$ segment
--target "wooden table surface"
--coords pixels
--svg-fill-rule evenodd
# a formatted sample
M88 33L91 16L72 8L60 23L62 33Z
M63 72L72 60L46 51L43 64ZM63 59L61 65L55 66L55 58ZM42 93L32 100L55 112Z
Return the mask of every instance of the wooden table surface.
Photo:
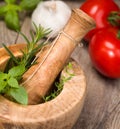
M72 56L80 65L84 71L86 76L87 84L87 93L83 109L81 114L78 120L74 126L73 129L120 129L120 79L114 80L109 79L104 77L97 72L92 65L91 61L89 57L88 50L87 51L88 48L85 44L82 48L78 46L73 53ZM0 47L2 46L1 43L4 43L8 45L16 43L21 43L25 42L24 39L15 32L8 29L3 21L0 21ZM23 21L22 22L22 32L27 35L29 36L29 31L31 27L30 17L25 17ZM78 0L80 1L66 1L68 5L72 8L79 7L82 3L82 1ZM120 4L120 1L119 0L115 1L119 4Z

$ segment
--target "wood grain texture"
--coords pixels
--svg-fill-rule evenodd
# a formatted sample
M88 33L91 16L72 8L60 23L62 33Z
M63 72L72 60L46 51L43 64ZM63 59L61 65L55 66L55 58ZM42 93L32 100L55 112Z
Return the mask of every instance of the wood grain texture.
M10 59L10 57L8 53L5 49L6 48L1 47L3 48L0 48L0 71L4 71L5 68L8 60ZM14 53L14 55L18 57L22 56L21 50L20 52L19 50L24 48L25 46L25 44L17 44L17 46L14 44L11 45L7 47L12 51L10 52Z
M86 92L86 80L83 72L79 65L73 61L71 61L72 67L72 68L65 67L62 72L60 76L69 77L68 72L75 75L71 78L71 79L64 83L63 89L61 93L54 99L48 102L40 104L34 105L28 105L26 106L15 103L10 101L6 99L2 96L0 96L0 129L71 129L78 118L82 109L84 103ZM18 44L10 47L10 48L17 58L20 54L18 51L18 49L22 49L23 44ZM0 60L2 60L8 56L4 49L1 48L0 51L4 53L5 54L0 56ZM0 61L0 65L1 65L5 63L1 63ZM18 48L16 50L15 48L16 46ZM5 62L8 60L4 60Z
M90 58L89 57L88 48L86 45L83 47L82 48L78 46L74 52L72 56L80 65L84 71L87 79L87 94L82 112L73 128L74 129L120 129L120 79L114 80L109 79L104 77L101 75L93 68ZM4 25L2 21L0 24L0 30L2 34L1 36L0 34L0 42L6 41L7 44L11 43L8 41L15 41L16 39L16 34L8 33L10 32ZM26 18L23 25L22 31L28 33L28 31L26 31L26 28L30 29L30 18ZM77 1L72 0L70 1L66 1L72 8L77 7L81 4L81 0ZM120 0L116 0L116 4L117 2L119 6L120 4ZM18 41L23 42L23 39L20 39L20 36ZM6 34L6 37L4 37L4 34ZM10 127L6 129L12 129ZM2 126L1 129L3 129ZM23 127L19 128L22 129L22 128Z

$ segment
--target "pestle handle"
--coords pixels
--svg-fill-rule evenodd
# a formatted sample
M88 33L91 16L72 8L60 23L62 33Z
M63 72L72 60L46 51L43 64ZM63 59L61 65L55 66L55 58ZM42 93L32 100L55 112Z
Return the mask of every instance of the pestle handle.
M67 24L58 36L53 42L52 44L54 44L51 51L48 56L45 60L41 66L36 72L32 78L24 84L24 86L26 89L28 93L28 96L29 104L35 104L39 103L42 99L42 97L46 95L51 87L56 78L60 72L63 68L66 62L70 57L71 53L73 52L75 48L88 31L92 29L95 25L95 24L94 20L81 10L79 9L74 9L72 12L71 16ZM23 76L23 81L25 81L38 67L41 62L44 58L47 52L49 51L50 47L48 47L40 56L37 61L38 63L30 68Z

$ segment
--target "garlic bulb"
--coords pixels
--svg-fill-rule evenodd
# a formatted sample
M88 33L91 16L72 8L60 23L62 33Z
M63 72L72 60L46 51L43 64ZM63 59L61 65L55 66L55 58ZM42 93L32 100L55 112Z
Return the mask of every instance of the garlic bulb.
M71 10L67 4L62 1L59 0L55 1L51 0L53 1L50 1L40 2L34 11L33 10L31 21L32 19L32 24L33 22L37 25L35 26L39 26L40 25L46 29L48 29L48 28L52 30L52 32L47 36L51 36L53 39L58 34L61 29L63 29L63 28L69 19L71 15ZM34 29L33 25L32 28Z

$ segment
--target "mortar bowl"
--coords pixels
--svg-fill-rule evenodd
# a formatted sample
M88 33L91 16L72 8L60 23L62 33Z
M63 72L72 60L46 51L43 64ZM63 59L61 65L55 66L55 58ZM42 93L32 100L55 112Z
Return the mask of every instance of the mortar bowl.
M71 129L77 120L80 115L81 111L83 107L86 93L86 79L83 71L79 65L74 61L72 61L72 69L69 71L72 71L74 75L71 79L64 83L63 89L62 90L60 94L55 98L54 99L44 103L33 105L24 105L18 104L9 100L2 96L0 96L0 129ZM5 67L6 63L9 59L10 58L6 51L2 48L0 50L1 55L0 56L0 70L2 71ZM25 46L22 44L15 44L17 45L13 45L9 46L9 49L13 52L15 56L21 56L21 54L17 51L23 48ZM67 76L65 68L61 71L61 75Z

